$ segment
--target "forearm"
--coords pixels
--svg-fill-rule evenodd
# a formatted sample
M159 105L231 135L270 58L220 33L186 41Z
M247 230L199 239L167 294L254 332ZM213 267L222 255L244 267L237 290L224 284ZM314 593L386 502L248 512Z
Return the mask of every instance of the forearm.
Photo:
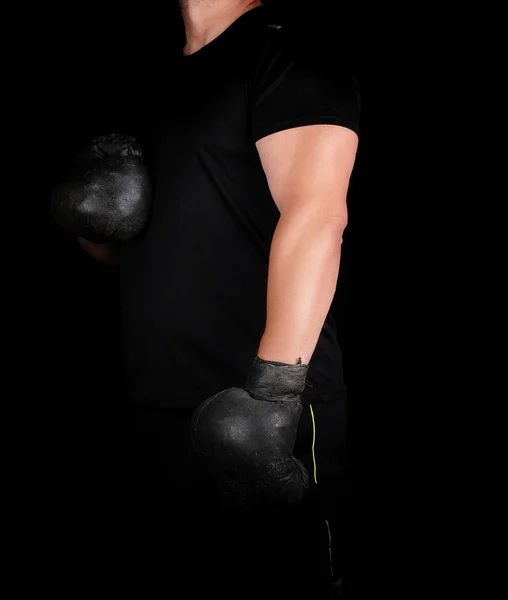
M113 243L96 244L78 236L78 240L84 251L95 260L106 266L111 267L119 266L120 258L120 254L117 245Z
M267 318L265 331L258 351L259 358L293 364L301 357L303 363L308 364L314 351L336 290L341 253L342 236L345 226L345 220L331 220L318 215L310 216L301 212L294 211L281 216L275 232L271 246L267 295Z

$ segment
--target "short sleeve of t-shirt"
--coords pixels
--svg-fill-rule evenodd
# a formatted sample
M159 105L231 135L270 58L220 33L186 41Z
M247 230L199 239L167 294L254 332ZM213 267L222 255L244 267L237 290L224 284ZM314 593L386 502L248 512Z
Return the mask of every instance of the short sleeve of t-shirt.
M320 57L317 52L308 52L289 39L281 32L274 31L272 35L281 37L272 40L258 65L251 89L251 118L252 134L255 141L276 132L305 125L328 124L341 126L351 129L359 135L360 105L359 91L355 78L328 57Z

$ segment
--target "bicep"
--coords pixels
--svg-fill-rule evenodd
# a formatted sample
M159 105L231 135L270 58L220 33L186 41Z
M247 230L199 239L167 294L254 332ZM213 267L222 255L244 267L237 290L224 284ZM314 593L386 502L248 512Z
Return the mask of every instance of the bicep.
M281 213L293 208L301 206L314 210L326 211L330 216L343 216L349 183L355 160L358 144L358 135L353 131L343 126L326 124L297 127L274 133L259 140L256 145L272 196Z

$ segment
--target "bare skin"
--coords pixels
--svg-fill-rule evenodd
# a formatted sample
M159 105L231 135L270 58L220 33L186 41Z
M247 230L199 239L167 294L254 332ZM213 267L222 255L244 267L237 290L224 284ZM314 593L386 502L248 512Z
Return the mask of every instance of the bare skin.
M303 364L308 364L313 354L337 287L343 234L348 218L346 198L350 179L356 156L358 141L356 133L343 127L332 125L312 125L275 133L260 140L257 147L273 198L281 214L271 245L267 294L267 319L266 326L257 355L266 360L296 364L301 357Z
M179 0L185 27L186 43L183 53L185 55L193 54L215 39L243 14L252 9L262 5L261 0Z
M78 241L80 245L91 258L104 265L110 267L118 266L120 259L120 253L118 248L114 243L96 244L78 236Z

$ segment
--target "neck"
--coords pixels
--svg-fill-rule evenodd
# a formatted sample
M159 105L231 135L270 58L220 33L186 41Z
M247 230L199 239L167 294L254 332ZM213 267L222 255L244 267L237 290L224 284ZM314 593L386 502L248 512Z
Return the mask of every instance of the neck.
M196 52L216 38L244 13L262 4L261 0L180 0L180 4L185 27L186 41L183 53L188 55Z

